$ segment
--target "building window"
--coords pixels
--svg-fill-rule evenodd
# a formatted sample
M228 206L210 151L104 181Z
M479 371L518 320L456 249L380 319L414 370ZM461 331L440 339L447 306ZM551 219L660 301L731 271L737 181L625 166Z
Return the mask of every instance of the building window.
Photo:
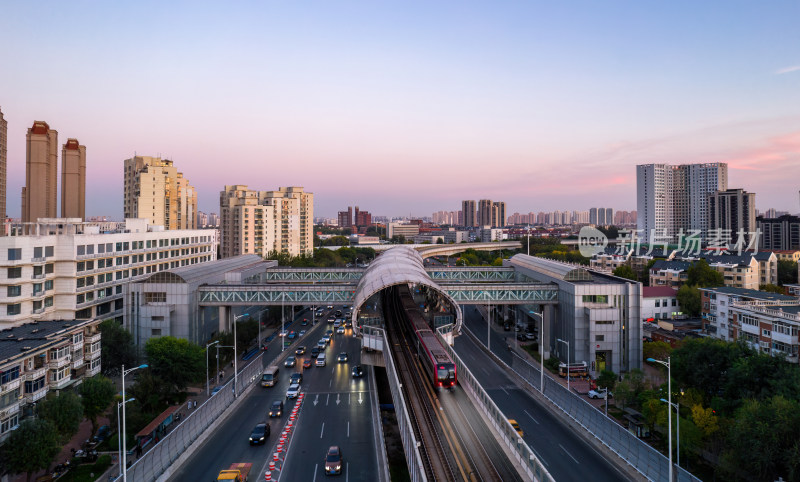
M604 335L596 335L596 340L594 340L599 342L601 341L604 341Z
M34 258L42 258L43 256L43 247L34 247Z
M21 248L9 248L8 251L8 259L9 261L20 260L21 258Z
M85 245L78 245L77 248L77 255L80 256L85 255Z
M44 376L32 381L25 381L25 393L30 394L40 390L44 388L46 383L46 379Z
M161 331L160 327L159 329L153 328L151 331L151 336L161 336L162 329Z
M54 286L54 284L53 280L46 280L44 284L45 291L53 290Z
M43 291L43 283L34 283L33 286L33 295L35 296L41 294Z
M771 331L767 329L762 329L762 335L765 336L771 336Z
M47 307L52 307L53 305L53 297L51 296L44 299L44 306Z
M21 295L21 286L8 286L7 289L7 296L10 297L16 297Z
M19 422L19 414L17 413L7 419L0 421L0 434L4 434L14 429L18 426Z
M0 385L10 382L19 378L20 370L19 366L15 366L4 371L0 371Z
M653 306L657 307L660 307L660 300L656 299L655 301L655 305Z
M12 267L7 269L7 278L11 279L15 279L23 277L22 276L22 268L20 267Z
M7 307L7 315L11 316L12 315L19 315L21 312L21 306L20 302L15 304L8 304Z

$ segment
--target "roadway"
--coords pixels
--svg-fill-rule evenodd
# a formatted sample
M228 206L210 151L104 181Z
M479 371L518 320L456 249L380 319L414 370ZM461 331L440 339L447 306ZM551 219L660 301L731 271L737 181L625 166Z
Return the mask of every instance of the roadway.
M508 418L517 420L524 433L523 439L536 454L556 481L584 482L589 473L592 481L623 481L629 479L579 435L575 433L528 392L529 388L520 388L510 376L484 352L484 348L476 344L466 334L455 338L454 349L496 405ZM474 306L463 306L465 326L479 337L486 332L486 322ZM490 343L493 353L502 358L510 356L503 336L493 332L499 336Z
M276 337L269 342L263 361L264 368L280 359L279 383L272 387L257 386L250 390L237 408L201 444L195 452L168 480L214 480L219 471L236 462L253 463L249 481L261 481L295 401L285 399L291 373L298 371L305 373L301 390L307 394L294 438L282 476L285 481L314 480L312 460L322 465L327 447L338 442L342 447L347 467L354 480L372 479L360 475L377 473L377 449L373 440L373 426L369 379L371 368L366 367L364 378L353 381L350 377L350 370L360 354L360 341L347 334L336 335L327 349L328 366L302 369L302 360L310 356L310 350L331 326L324 321L333 310L326 310L322 317L317 317L317 326L301 326L300 320L306 318L311 322L312 314L308 311L299 313L292 322L286 324L286 331L308 329L307 333L287 348L287 354L293 354L297 346L304 345L308 350L306 355L298 357L298 366L294 368L284 367L281 352L282 338ZM248 439L253 427L259 422L268 422L271 432L265 445L250 446ZM269 418L267 413L273 400L285 401L284 414L278 418ZM350 363L338 364L334 357L341 351L349 351L351 358ZM327 436L315 439L304 430L317 432L323 423L328 425L322 434ZM292 456L305 454L303 462L292 465Z

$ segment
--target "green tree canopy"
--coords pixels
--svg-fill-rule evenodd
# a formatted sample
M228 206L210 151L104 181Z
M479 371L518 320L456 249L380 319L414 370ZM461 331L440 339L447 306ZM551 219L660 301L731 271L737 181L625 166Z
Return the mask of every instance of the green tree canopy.
M72 391L64 391L59 394L53 392L49 393L46 399L38 404L37 411L40 418L50 421L56 429L59 435L61 441L67 442L78 430L80 423L83 418L83 409L81 401L77 394Z
M702 304L701 299L701 293L697 287L684 284L679 289L676 295L681 311L691 316L700 316Z
M798 282L798 263L793 261L785 260L779 260L777 268L778 280L778 284L782 286L786 284L793 284Z
M108 407L111 403L117 390L113 382L109 379L102 375L98 375L84 380L79 389L82 399L83 414L92 422L93 434L97 428L97 416L101 415Z
M672 351L672 347L669 343L662 341L654 341L652 342L643 342L643 355L644 359L653 358L659 360L666 360Z
M118 375L121 365L132 366L137 363L137 356L132 334L124 328L116 320L110 319L100 323L101 341L101 365L104 374L111 375Z
M762 291L780 294L786 294L785 289L781 287L774 284L763 284L759 286L759 290Z
M203 381L205 374L205 352L203 348L184 339L180 339L169 336L148 339L145 350L150 368L155 376L167 383L170 388L180 392L191 382Z
M597 386L601 388L607 388L612 392L617 382L617 375L613 371L609 370L602 370L599 375L597 379Z
M638 281L638 278L635 272L630 266L626 265L622 265L613 270L613 275L624 278L634 281Z
M30 481L32 473L48 468L60 450L58 431L51 421L42 419L29 419L23 421L16 430L12 431L2 447L2 452L4 464L11 473L27 473L27 481Z
M696 287L717 287L724 286L724 278L722 274L709 266L705 260L699 260L691 265L687 271L687 284Z

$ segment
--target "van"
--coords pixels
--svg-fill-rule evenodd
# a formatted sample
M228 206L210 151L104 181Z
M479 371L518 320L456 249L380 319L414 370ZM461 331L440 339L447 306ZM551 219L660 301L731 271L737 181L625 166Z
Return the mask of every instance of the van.
M279 367L276 365L268 366L262 374L261 383L262 386L267 387L273 386L277 383L278 379Z
M320 353L317 358L316 361L316 366L326 366L326 357L324 353Z

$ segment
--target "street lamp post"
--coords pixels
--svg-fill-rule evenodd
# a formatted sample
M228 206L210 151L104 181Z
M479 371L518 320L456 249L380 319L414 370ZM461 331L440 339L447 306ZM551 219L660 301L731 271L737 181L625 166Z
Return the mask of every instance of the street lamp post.
M571 373L570 366L570 344L568 341L557 338L557 342L561 342L566 344L567 346L567 359L566 363L567 373L567 385L568 393L570 390L570 371Z
M118 436L118 461L120 465L119 470L119 477L123 476L122 475L122 440L120 428L121 421L120 418L120 407L125 403L130 402L135 400L135 398L131 398L123 402L118 402L117 407L117 414Z
M680 418L679 409L679 402L671 403L667 400L662 398L660 401L670 404L676 411L676 462L679 468L680 466L680 439L679 422Z
M527 230L528 231L527 236L527 255L530 256L530 225L528 225Z
M669 446L668 450L669 466L669 481L673 482L673 467L672 444L672 425L671 421L672 415L671 407L668 411L668 434ZM671 366L670 357L667 357L667 362L648 357L647 361L653 363L658 363L666 367L668 371L668 398L667 403L672 406L671 397Z
M238 384L238 355L237 348L238 344L237 333L236 327L238 319L245 316L249 316L248 313L241 314L243 315L234 316L233 324L234 332L234 346L233 344L234 352L234 385L233 390L234 394L234 398L236 398L238 394L237 392Z
M219 339L215 341L206 345L206 366L207 378L206 376L207 382L207 397L210 396L210 387L209 368L208 351L209 347L219 343Z
M126 418L125 403L122 404L122 435L123 439L122 444L123 453L122 454L123 476L123 481L127 482L127 469L126 464L127 460L126 433L126 423L125 416ZM139 366L126 370L122 364L122 399L126 401L125 390L125 375L138 369L147 368L148 364L143 364Z

